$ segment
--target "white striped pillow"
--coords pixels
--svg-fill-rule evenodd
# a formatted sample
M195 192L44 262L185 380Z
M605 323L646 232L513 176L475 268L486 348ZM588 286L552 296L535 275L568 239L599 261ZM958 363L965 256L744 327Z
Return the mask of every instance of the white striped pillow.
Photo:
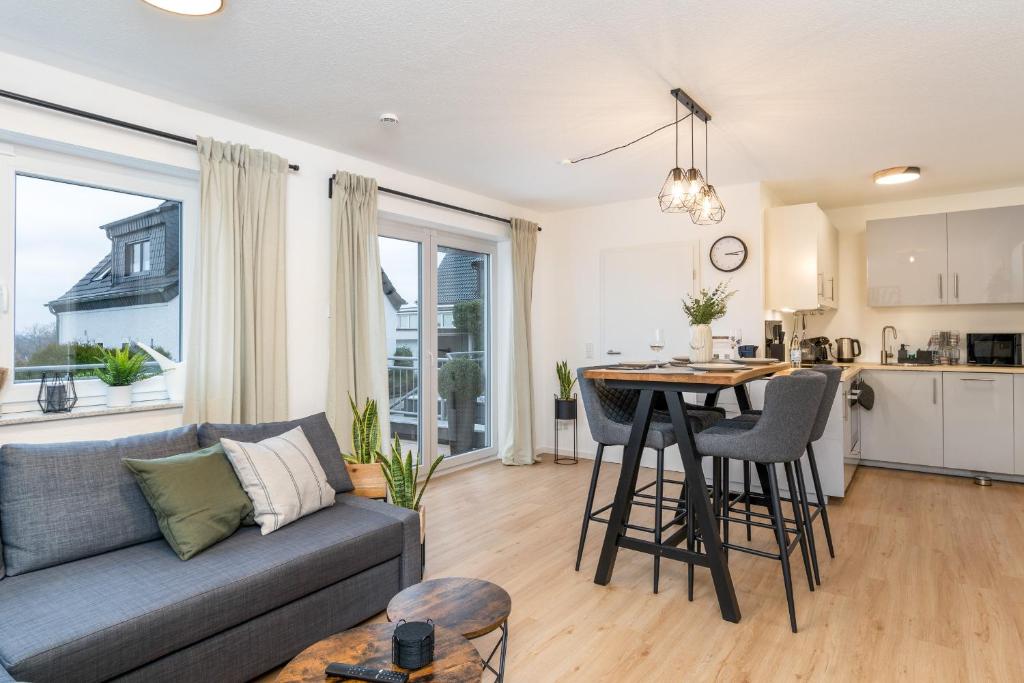
M334 504L336 491L328 484L324 470L300 426L287 432L256 443L246 443L224 438L220 441L237 476L254 506L254 517L264 536L301 517Z

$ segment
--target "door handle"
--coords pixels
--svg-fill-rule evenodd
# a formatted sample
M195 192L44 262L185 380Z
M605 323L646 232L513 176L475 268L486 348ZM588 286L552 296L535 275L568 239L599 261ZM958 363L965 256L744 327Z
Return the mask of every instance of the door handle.
M938 296L940 300L943 299L943 277L941 273L938 276Z
M608 354L606 355L621 355L621 351L616 350L612 349L609 349L606 353Z
M997 381L993 378L960 378L960 381L977 382L994 382Z
M938 399L937 378L933 378L933 404L938 404Z
M954 273L954 298L959 299L959 277L958 273Z

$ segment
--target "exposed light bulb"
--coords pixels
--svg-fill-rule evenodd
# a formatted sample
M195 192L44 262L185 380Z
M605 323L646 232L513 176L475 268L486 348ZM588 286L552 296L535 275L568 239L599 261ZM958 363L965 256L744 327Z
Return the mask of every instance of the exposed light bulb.
M677 202L682 200L684 193L684 186L682 180L674 180L672 187L672 191L673 201Z

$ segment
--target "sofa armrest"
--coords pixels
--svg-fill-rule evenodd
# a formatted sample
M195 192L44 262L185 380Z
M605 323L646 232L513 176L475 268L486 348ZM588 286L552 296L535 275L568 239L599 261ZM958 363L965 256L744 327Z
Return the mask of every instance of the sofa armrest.
M377 500L370 499L345 493L337 495L337 501L342 504L374 511L400 521L403 527L403 547L401 563L401 588L405 588L421 581L422 563L420 540L420 525L419 514L414 511Z

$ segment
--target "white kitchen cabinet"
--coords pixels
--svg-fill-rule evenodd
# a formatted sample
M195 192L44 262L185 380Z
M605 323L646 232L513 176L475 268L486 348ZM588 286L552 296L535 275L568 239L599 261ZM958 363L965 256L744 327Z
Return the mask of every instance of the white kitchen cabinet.
M766 272L767 304L770 309L781 311L804 311L836 308L838 299L838 234L818 204L805 204L773 208L766 211Z
M875 390L875 402L872 410L861 412L861 457L866 460L938 467L943 467L943 373L924 371L894 371L880 370L861 372L864 381Z
M1014 473L1020 475L1024 475L1024 375L1014 375L1014 413L1015 465Z
M1009 474L1014 472L1014 399L1013 376L1009 374L943 372L944 448L943 466L948 468Z
M949 303L964 304L1015 303L1024 302L1024 205L988 209L947 213Z
M948 303L946 214L927 215L868 221L866 239L868 298L868 306L897 306L930 305Z

